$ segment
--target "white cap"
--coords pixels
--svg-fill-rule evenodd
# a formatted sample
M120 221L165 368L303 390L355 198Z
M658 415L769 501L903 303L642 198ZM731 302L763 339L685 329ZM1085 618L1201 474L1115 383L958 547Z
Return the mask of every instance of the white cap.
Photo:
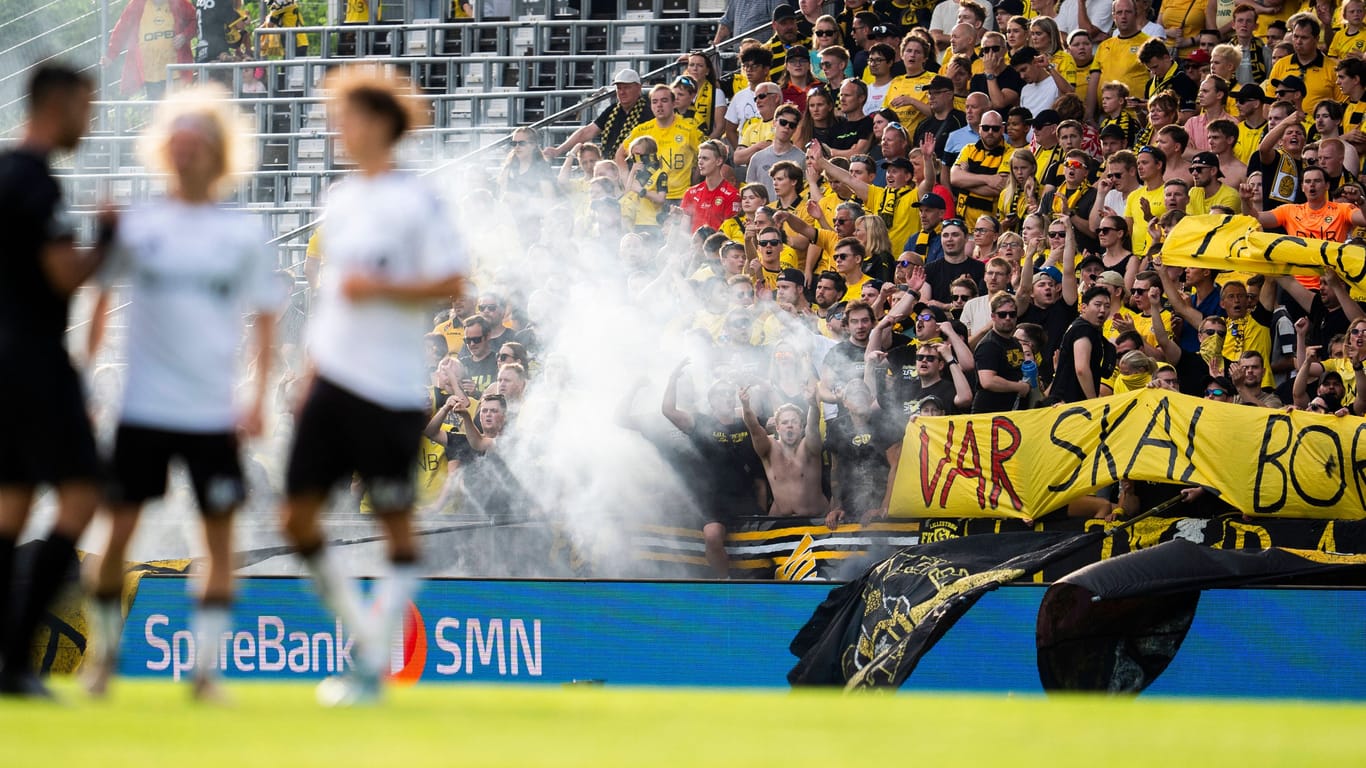
M639 84L642 82L639 74L633 69L626 68L617 72L613 80L613 84Z

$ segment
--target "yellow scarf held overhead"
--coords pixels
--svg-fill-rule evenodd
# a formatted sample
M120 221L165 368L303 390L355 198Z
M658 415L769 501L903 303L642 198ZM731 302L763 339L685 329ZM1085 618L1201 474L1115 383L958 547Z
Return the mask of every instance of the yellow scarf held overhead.
M1366 291L1366 247L1315 239L1262 232L1253 216L1200 215L1184 217L1171 232L1162 246L1162 261L1165 266L1206 268L1274 275L1320 275L1329 267L1356 289Z

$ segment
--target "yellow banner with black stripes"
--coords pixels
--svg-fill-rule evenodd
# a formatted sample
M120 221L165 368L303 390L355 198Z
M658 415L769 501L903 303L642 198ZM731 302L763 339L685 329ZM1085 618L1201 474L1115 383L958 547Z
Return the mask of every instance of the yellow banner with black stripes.
M1334 270L1350 285L1366 291L1366 247L1315 239L1263 232L1254 217L1237 215L1201 215L1184 217L1166 238L1162 248L1163 266L1192 267L1280 275L1319 275L1327 268Z
M1246 514L1282 517L1366 519L1366 420L1221 403L1154 389L1149 389L1052 408L967 416L919 418L908 424L892 495L892 517L994 517L1037 518L1123 479L1204 487Z

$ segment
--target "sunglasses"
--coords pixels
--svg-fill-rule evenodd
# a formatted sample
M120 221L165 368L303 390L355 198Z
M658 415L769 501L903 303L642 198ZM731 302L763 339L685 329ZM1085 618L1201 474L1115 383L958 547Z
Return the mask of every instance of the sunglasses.
M1106 177L1113 180L1117 180L1122 177L1122 173L1106 173Z
M465 336L464 341L468 344L478 344L484 342L486 337L484 336L479 336L475 337L471 336Z
M1082 169L1086 168L1086 164L1078 160L1073 159L1065 161L1064 165L1068 168L1077 169Z
M528 146L532 143L530 141L522 140L513 140L510 142L512 147L516 148L519 147Z
M1102 235L1107 234L1119 231L1115 228L1111 227L1098 227L1096 231L1098 235Z
M998 124L996 125L981 124L979 127L979 132L998 132L1002 130L1002 126Z
M780 119L775 122L784 127L791 128L795 128L798 122L789 120Z
M1060 239L1064 238L1066 233L1062 232L1051 231L1047 233L1047 234L1050 239Z
M1004 311L998 311L994 313L997 318L1004 319L1012 319L1018 316L1018 311L1002 310Z
M765 240L759 240L758 245L762 247L773 247L781 245L782 241L779 239L769 239Z
M916 360L920 362L934 362L941 359L938 355L916 355Z
M497 304L479 304L476 308L480 311L495 311L499 308Z
M1197 331L1197 336L1215 336L1220 335L1224 333L1224 331L1217 329L1202 329Z
M930 313L926 312L919 314L917 320L924 322L930 322L935 320L934 316Z
M756 93L754 97L756 100L761 99L766 99L770 97L774 97L780 95L775 93L766 92L764 93Z
M1003 50L1001 46L983 46L980 50L984 53L998 53Z
M509 353L503 353L499 352L496 359L500 360L511 360L515 359L515 356Z
M1220 388L1216 388L1214 389L1206 390L1205 395L1207 397L1215 397L1226 396L1228 393L1224 389Z
M982 234L993 233L996 231L994 229L987 227L976 227L972 230L974 234Z
M912 263L908 260L901 260L896 263L896 267L904 268L908 268L912 266Z
M854 254L845 252L846 253L835 253L833 257L837 260L841 260L850 259L854 258Z
M819 37L827 37L834 36L837 34L835 30L818 29L814 31L814 36Z
M1358 328L1354 328L1350 330L1350 335L1354 336L1359 335L1366 333L1366 329Z
M907 129L898 122L889 122L886 127L888 129L893 129L903 134L903 136L908 136Z
M973 297L965 294L953 294L952 297L952 301L957 302L964 302L971 299Z

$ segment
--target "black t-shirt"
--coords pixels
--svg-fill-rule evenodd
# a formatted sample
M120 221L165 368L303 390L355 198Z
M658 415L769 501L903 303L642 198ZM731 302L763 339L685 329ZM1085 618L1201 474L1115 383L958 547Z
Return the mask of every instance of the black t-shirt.
M853 379L862 379L864 372L866 347L860 347L847 340L832 347L827 353L823 363L833 371L836 377L835 384L842 385Z
M945 150L948 135L954 131L965 126L966 122L965 114L958 110L952 110L945 118L939 119L931 115L922 120L916 130L912 143L913 147L919 147L924 136L931 135L935 137L935 150L942 162L952 165L956 158L949 158Z
M196 49L196 60L200 62L216 61L221 54L228 51L227 27L237 19L237 13L231 0L195 0L197 15L199 39Z
M912 416L918 414L921 400L930 396L937 396L944 405L946 414L952 415L960 412L954 403L956 390L947 365L936 383L926 386L917 374L916 357L919 350L915 344L891 349L887 354L888 372L885 378L886 384L879 401L884 413L896 422L903 424Z
M1022 77L1011 67L1005 67L997 77L998 86L1003 90L1014 90L1018 94L1025 84ZM984 73L972 76L970 83L970 91L989 94L988 82Z
M1064 402L1075 402L1086 399L1075 371L1074 342L1086 338L1091 344L1089 364L1093 387L1098 392L1100 382L1114 371L1115 347L1103 337L1101 329L1081 317L1077 317L1062 337L1055 374L1050 394Z
M752 480L756 467L761 467L752 445L747 427L741 419L725 426L716 418L708 414L694 414L694 427L689 437L693 445L697 450L706 469L702 479L709 484L708 491L717 499L753 498Z
M72 230L57 183L52 177L45 157L27 150L19 149L0 155L0 213L5 239L0 251L0 357L8 376L17 370L30 371L35 362L48 361L64 363L67 359L63 340L68 323L68 298L59 294L49 282L42 265L43 253L48 242L72 238ZM18 407L11 402L3 407Z
M464 368L465 377L473 380L477 397L482 397L482 393L496 380L498 369L497 355L491 351L482 361L475 361L467 349L461 351L457 358Z
M1012 337L1004 337L993 330L988 332L978 344L974 352L975 365L978 372L989 370L1007 381L1017 382L1023 379L1022 365L1025 357L1019 341ZM973 413L986 413L1006 411L1015 409L1020 396L1013 392L994 392L982 387L976 392L973 403Z
M866 116L857 121L849 121L841 117L831 126L825 129L816 128L815 137L825 145L836 150L845 150L850 149L861 139L871 139L873 132L873 122L871 117Z
M884 495L890 466L886 457L886 450L900 438L892 428L881 426L882 422L874 420L865 428L857 428L851 416L845 414L827 423L826 448L836 460L833 476L836 497L834 503L844 508L846 512L857 515L880 506Z
M1044 329L1046 340L1044 355L1045 360L1051 360L1053 352L1058 350L1062 342L1062 338L1071 324L1078 316L1076 305L1069 303L1059 295L1059 298L1046 308L1031 302L1030 306L1019 319L1019 322L1026 322L1040 325Z
M1185 394L1197 397L1203 397L1205 389L1205 379L1209 375L1208 364L1198 352L1183 351L1180 357L1172 364L1177 373L1179 391Z
M1330 340L1337 334L1346 334L1349 324L1349 320L1341 307L1334 310L1329 310L1324 303L1320 293L1316 291L1313 295L1312 303L1308 314L1310 325L1305 343L1311 346L1316 345L1327 346Z
M931 286L935 300L944 301L950 297L952 282L960 276L966 275L972 278L977 286L978 294L984 292L985 263L972 258L966 258L960 263L954 264L943 258L934 261L925 266L926 282Z

